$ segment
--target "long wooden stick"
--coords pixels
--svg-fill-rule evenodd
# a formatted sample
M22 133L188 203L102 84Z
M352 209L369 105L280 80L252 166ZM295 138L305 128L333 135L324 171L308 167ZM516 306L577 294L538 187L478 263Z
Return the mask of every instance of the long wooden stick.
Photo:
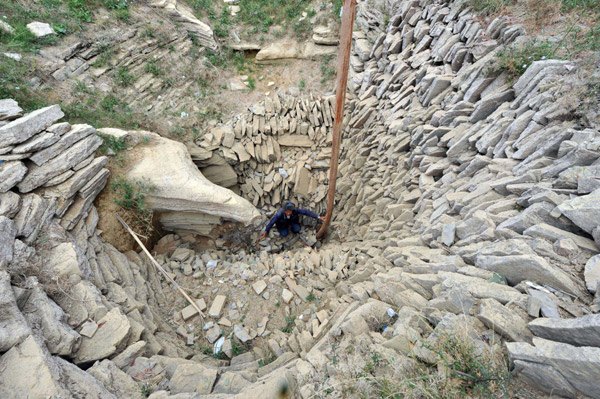
M332 154L330 162L329 179L329 184L327 196L327 211L324 222L317 234L317 238L323 238L326 234L332 218L335 197L341 139L345 100L349 70L352 41L352 34L355 16L356 0L345 0L342 17L342 23L340 37L340 45L338 59L337 85L336 94L335 115L332 138Z
M185 298L198 312L203 319L205 316L196 303L174 280L166 271L155 259L150 253L138 237L138 236L117 213L116 215L115 215L117 219L135 240L142 249L159 272L161 272L165 278L179 290L179 291Z

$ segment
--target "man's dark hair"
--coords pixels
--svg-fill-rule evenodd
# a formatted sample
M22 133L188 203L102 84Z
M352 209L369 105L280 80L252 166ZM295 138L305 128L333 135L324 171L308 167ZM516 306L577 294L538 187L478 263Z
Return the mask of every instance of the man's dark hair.
M294 203L287 201L284 205L284 210L294 210L295 208L295 207Z

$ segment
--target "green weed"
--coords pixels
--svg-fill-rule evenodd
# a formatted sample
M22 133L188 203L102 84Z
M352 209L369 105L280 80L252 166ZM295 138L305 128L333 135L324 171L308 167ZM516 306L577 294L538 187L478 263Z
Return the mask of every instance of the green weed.
M98 45L98 54L92 65L97 68L105 67L105 66L109 65L111 58L114 57L114 49L109 45L111 44L103 43Z
M324 83L331 80L335 77L336 73L336 69L331 65L331 62L333 58L333 56L326 56L322 58L322 59L320 67L321 75L321 83Z
M156 77L164 74L164 72L159 66L154 59L146 63L145 68L145 72L151 74Z
M21 107L26 111L31 111L47 105L47 99L44 92L32 90L28 82L28 77L33 74L33 66L25 59L20 61L16 61L7 57L0 57L0 98L11 98L18 102Z
M132 85L134 83L135 79L134 77L129 71L126 67L119 67L116 72L115 76L115 80L117 84L123 87L127 87Z
M86 123L98 128L107 126L128 129L139 129L143 127L144 117L133 112L127 104L111 94L98 98L98 93L94 91L85 95L79 95L72 103L62 104L62 108L68 120L73 123Z
M467 3L474 11L481 13L485 15L492 15L497 13L506 7L514 3L514 0L468 0Z
M111 154L118 154L123 151L127 149L127 146L123 138L118 138L109 135L97 134L103 139L103 143L99 149L99 152L104 155Z
M241 342L236 339L232 339L231 341L232 347L232 356L234 357L242 354L247 352L252 349L250 345L246 343L247 344L245 344Z
M250 76L247 81L248 83L248 87L250 91L251 91L255 90L256 86L256 80L252 77Z
M154 392L154 388L149 384L147 383L143 383L140 388L140 391L143 397L147 398L148 397Z
M248 26L253 26L252 33L264 32L268 32L270 27L274 25L289 25L293 23L302 16L302 12L306 11L307 2L303 0L244 0L241 5L241 10L239 14L240 21Z
M111 183L111 189L116 195L114 202L121 207L127 210L131 210L140 214L147 214L149 211L146 206L145 199L147 195L156 189L150 184L140 180L130 181L121 176L117 176Z
M300 91L304 91L306 87L306 81L303 79L301 79L298 86L300 90Z
M519 47L509 47L504 49L498 53L497 65L497 69L506 72L511 79L516 79L523 74L528 67L535 61L554 58L556 54L556 47L547 41L540 42L532 40Z
M307 301L309 302L313 302L317 300L317 298L312 291L306 298Z
M285 326L280 330L283 332L288 334L292 332L295 325L295 317L292 315L285 317Z

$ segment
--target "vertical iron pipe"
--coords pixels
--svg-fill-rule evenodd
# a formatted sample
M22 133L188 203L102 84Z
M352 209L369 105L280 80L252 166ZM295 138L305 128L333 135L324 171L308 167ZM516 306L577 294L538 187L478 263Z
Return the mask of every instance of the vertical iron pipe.
M345 101L350 62L350 56L352 44L352 36L356 7L356 0L345 0L343 8L338 59L337 81L335 111L335 117L333 126L332 141L332 153L330 162L329 179L329 183L327 195L327 210L324 222L319 230L316 237L320 239L326 235L332 218L336 191L336 185L339 161L340 150Z

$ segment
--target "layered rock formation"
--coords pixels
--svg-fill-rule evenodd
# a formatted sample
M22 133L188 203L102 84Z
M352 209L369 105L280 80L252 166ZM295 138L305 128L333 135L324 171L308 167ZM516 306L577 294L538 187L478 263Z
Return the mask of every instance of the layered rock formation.
M518 383L506 386L509 397L599 397L595 388L600 360L598 283L599 279L598 163L600 158L598 126L578 120L570 97L579 63L553 60L535 61L515 83L489 66L499 50L525 33L501 17L483 27L463 2L413 1L375 3L360 3L352 62L352 76L334 221L329 239L320 249L296 248L277 255L223 247L202 252L189 238L167 235L156 244L157 260L174 279L188 290L206 317L201 319L194 307L172 294L171 283L161 278L137 252L120 253L97 236L97 213L88 201L103 181L103 158L87 154L97 143L90 127L54 124L61 114L53 107L3 125L0 208L0 386L4 396L138 397L141 388L155 390L151 398L213 397L264 398L287 393L289 397L371 397L399 395L443 396L455 384L479 384L485 398L490 378L502 385L510 368ZM267 209L289 193L296 193L298 170L306 169L310 180L324 181L329 101L280 95L206 134L191 151L192 159L215 180L229 187L239 182L242 195ZM482 362L492 353L500 356L495 366L482 363L489 378L455 364L456 348L466 348L470 361ZM16 104L6 101L0 113L1 124L20 116ZM302 198L318 206L321 186L309 184ZM290 175L272 187L281 166ZM34 372L44 384L35 384L23 377ZM178 155L183 147L174 144L169 150ZM508 352L508 364L503 363L502 351Z
M324 211L323 200L326 194L327 172L331 150L331 129L333 121L332 97L322 98L302 98L282 93L271 96L253 106L245 113L237 116L226 124L217 126L197 142L198 147L190 146L191 157L207 178L220 185L233 188L255 205L271 211L279 207L284 200L292 199L319 211Z
M150 143L135 149L133 156L139 159L126 174L130 180L142 180L154 188L146 196L146 203L149 208L157 213L164 228L171 231L186 231L208 235L214 226L220 224L222 219L236 221L247 225L259 216L258 210L247 201L227 189L212 183L199 171L192 161L185 145L156 135L145 133L136 133L150 139Z

